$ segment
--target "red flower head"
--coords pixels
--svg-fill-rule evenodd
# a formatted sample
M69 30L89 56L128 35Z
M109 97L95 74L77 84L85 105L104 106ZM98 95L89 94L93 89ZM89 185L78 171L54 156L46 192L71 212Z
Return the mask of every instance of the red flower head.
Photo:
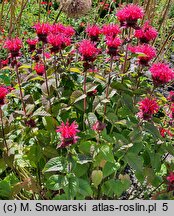
M169 65L162 63L155 63L155 65L154 63L150 69L150 73L151 71L153 81L155 86L159 86L167 83L174 79L174 72L173 70L169 68Z
M66 48L65 47L70 45L71 43L71 42L70 38L64 36L60 34L56 35L50 34L47 38L48 43L52 45L51 52L52 52L56 53L62 49Z
M139 65L140 64L147 66L148 66L148 62L156 56L156 52L155 48L147 44L143 44L145 45L141 45L133 47L129 47L129 49L132 53L141 54L138 57L139 61Z
M103 131L106 127L106 124L99 121L96 121L96 122L92 127L93 130L99 133Z
M50 25L49 23L37 23L32 27L35 29L38 36L39 41L41 41L45 43L47 43L47 36L50 31L51 26Z
M16 38L10 39L8 39L5 41L4 48L8 49L11 54L11 57L15 57L19 56L19 50L20 50L22 46L22 42L17 36Z
M168 191L170 191L174 190L174 172L170 172L170 174L168 175L166 179L167 179L168 187Z
M67 120L66 125L63 121L62 123L58 128L56 131L57 133L58 131L61 135L61 144L57 147L59 147L63 148L68 146L72 144L74 144L78 141L77 140L79 137L75 135L80 131L76 128L78 128L78 126L76 122L74 122L70 125L68 121Z
M161 135L163 138L167 136L165 135L168 135L172 137L173 135L169 129L161 128L159 130Z
M174 102L174 91L170 91L169 94L168 98L167 99L172 102Z
M112 37L114 38L115 37L121 32L119 26L114 24L110 24L106 25L103 25L102 29L102 33L106 36L109 37L107 36Z
M148 21L147 20L142 28L135 31L135 37L139 38L141 43L147 43L151 40L155 39L157 37L158 33L155 28L154 28L151 26L150 26Z
M8 90L7 87L0 86L0 106L4 104L4 100L7 94L8 94Z
M50 32L53 34L59 34L62 33L60 34L64 33L65 29L65 26L63 24L59 23L55 24L50 26Z
M38 43L38 39L29 39L26 41L29 46L29 52L33 52L36 48L36 44Z
M118 45L119 47L122 43L121 39L117 37L113 38L115 39L111 38L108 38L106 42L106 43L108 47L108 54L112 56L118 55L117 54Z
M45 72L45 67L43 63L41 62L39 63L37 63L34 68L34 69L38 75L42 76Z
M73 37L71 36L75 35L75 29L74 31L73 27L69 26L65 26L64 29L64 30L63 34L67 37Z
M87 35L90 37L91 41L95 42L96 40L97 42L100 34L101 34L101 30L99 26L95 25L91 25L93 26L88 26L86 29Z
M121 26L131 27L136 28L137 22L138 19L142 19L144 15L143 9L140 7L136 5L132 4L129 4L127 5L123 8L119 10L118 10L116 15L121 24Z
M8 65L9 61L8 57L7 59L3 60L0 60L0 67L3 67Z
M80 53L83 57L83 60L88 62L89 61L93 61L95 60L97 55L99 52L99 51L95 46L90 40L82 40L84 41L80 42L79 47L79 49L78 49Z
M139 105L139 112L138 114L139 118L146 120L150 120L151 119L153 114L157 113L159 109L159 107L155 99L152 99L146 98L144 99L138 103Z

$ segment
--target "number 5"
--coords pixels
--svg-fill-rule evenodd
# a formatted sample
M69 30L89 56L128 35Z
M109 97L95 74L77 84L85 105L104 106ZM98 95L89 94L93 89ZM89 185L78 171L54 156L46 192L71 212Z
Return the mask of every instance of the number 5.
M167 211L168 209L168 204L167 203L163 203L163 208L162 209L163 211Z

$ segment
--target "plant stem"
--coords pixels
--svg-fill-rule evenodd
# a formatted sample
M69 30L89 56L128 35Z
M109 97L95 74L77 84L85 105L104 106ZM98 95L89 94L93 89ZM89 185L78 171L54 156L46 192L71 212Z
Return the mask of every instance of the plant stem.
M48 84L48 80L46 67L45 52L45 46L43 41L42 47L43 55L43 59L45 70L45 82L48 96L48 99L50 107L50 111L52 112L52 110L50 98L50 94Z
M85 69L84 74L84 86L83 86L85 98L84 99L84 114L85 116L87 105L87 92L86 87L87 73Z
M110 70L109 74L108 81L106 89L106 99L108 99L109 95L109 91L111 79L111 75L113 68L113 56L111 56L110 66ZM104 116L105 116L107 109L107 104L105 104L104 109Z
M56 65L56 54L54 54L54 68L55 78L56 84L56 88L58 88L58 78L56 68L57 70Z
M3 118L1 106L0 107L0 117L2 129L2 133L4 145L5 149L6 147L7 154L8 156L9 149L6 141L4 127L3 122Z
M26 111L25 104L23 98L22 89L19 75L18 67L17 63L17 59L15 57L16 65L16 73L19 87L20 92L20 96L21 100L24 113L24 114L26 118Z

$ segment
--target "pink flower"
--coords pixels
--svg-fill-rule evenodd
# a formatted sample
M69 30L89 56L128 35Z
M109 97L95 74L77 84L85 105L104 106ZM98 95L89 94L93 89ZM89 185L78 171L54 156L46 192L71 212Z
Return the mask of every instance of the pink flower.
M95 25L90 26L90 24L86 29L87 34L93 42L96 41L98 41L99 35L101 34L101 30L99 26Z
M9 61L8 57L7 59L3 60L0 61L0 63L3 67L8 65Z
M157 113L159 109L159 107L155 99L152 99L146 98L144 99L138 103L139 107L139 112L138 114L139 118L146 120L150 120L151 119L153 114Z
M71 42L70 38L64 36L60 34L56 35L50 34L47 38L48 43L52 45L51 52L54 52L55 53L61 50L62 49L66 48L65 47L70 45L71 43Z
M63 24L59 23L55 24L50 26L50 33L55 34L60 34L61 33L62 34L65 30L65 26Z
M20 50L22 46L22 42L17 36L16 38L8 39L5 41L4 48L8 49L10 51L11 55L11 57L15 57L19 56L19 50Z
M106 43L108 47L108 54L113 56L117 55L117 50L119 45L120 46L122 43L121 39L117 37L113 38L115 39L111 38L108 38L106 42Z
M119 26L114 24L106 24L108 25L103 25L102 29L102 33L106 36L109 36L114 38L115 37L121 32Z
M167 99L172 102L174 102L174 91L170 91L169 94L168 98Z
M168 185L168 191L170 191L174 190L174 172L170 172L170 174L166 177Z
M139 38L141 43L147 43L151 40L155 39L157 37L158 33L155 28L154 28L151 26L150 26L148 21L147 20L142 28L135 31L135 37Z
M29 46L29 52L33 52L36 48L36 44L38 43L38 39L27 39L27 41L26 41Z
M83 41L79 43L79 49L78 49L80 53L83 57L83 60L86 61L93 61L95 60L97 55L99 52L99 51L95 46L90 40L83 40Z
M155 48L147 44L145 44L141 45L132 47L131 46L128 48L132 53L139 54L138 58L139 60L139 64L141 64L147 66L148 66L148 62L156 56L156 52Z
M79 137L75 135L80 131L76 128L78 128L78 126L76 122L75 121L70 125L68 121L67 120L66 125L63 121L61 125L56 128L59 128L55 131L58 132L61 134L61 144L57 147L65 148L63 147L68 147L69 145L74 144L78 141L77 140Z
M4 104L4 100L7 94L8 94L8 90L7 87L0 86L0 106Z
M166 178L168 182L173 183L174 183L174 172L170 172L170 175L166 177L168 178Z
M132 4L129 4L127 5L123 8L119 10L118 10L116 15L122 26L132 27L135 28L136 26L137 21L138 19L142 19L144 15L143 9L140 7L136 5Z
M74 31L73 27L69 26L65 26L65 28L63 34L67 37L73 37L71 36L75 35L75 29Z
M93 130L99 133L103 131L106 127L106 124L99 121L96 121L96 122L92 127Z
M45 43L47 43L47 36L50 31L51 26L50 25L49 23L38 23L40 22L36 23L33 27L35 29L38 36L39 41L41 41Z
M34 69L38 75L42 76L45 72L45 67L43 63L41 62L40 62L36 64L34 68Z
M155 65L154 63L150 69L150 73L151 71L153 81L155 86L157 86L165 84L169 82L174 79L174 71L171 69L170 69L168 64L160 63L155 63Z

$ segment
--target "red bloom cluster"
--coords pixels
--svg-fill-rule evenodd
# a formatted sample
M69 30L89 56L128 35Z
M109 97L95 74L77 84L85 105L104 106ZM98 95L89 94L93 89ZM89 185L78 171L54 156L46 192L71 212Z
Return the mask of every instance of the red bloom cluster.
M91 41L95 42L93 41L98 41L99 37L100 33L101 35L101 30L99 26L95 25L91 25L93 26L88 26L86 29L86 31L88 36L91 40Z
M114 24L109 24L107 25L103 25L102 29L102 33L107 37L110 36L108 37L113 37L114 38L115 37L121 32L119 26Z
M41 41L45 43L47 43L47 36L50 31L50 24L48 23L38 23L40 22L36 23L33 27L35 29L38 36L39 41Z
M169 82L174 79L174 72L173 70L169 68L169 65L162 63L156 63L155 65L154 63L150 69L150 73L151 71L153 81L155 86L157 86L168 83Z
M116 15L121 24L121 26L131 27L136 28L136 24L138 19L142 19L144 15L143 9L140 7L136 5L132 4L129 4L127 5L123 8L119 10L118 10Z
M118 55L117 54L117 50L118 48L122 43L121 39L117 37L113 38L115 39L111 38L108 38L106 42L106 43L108 47L108 54L112 56Z
M170 172L170 174L168 175L166 179L167 179L168 187L168 191L170 191L174 190L174 172Z
M139 65L140 64L147 66L148 66L148 62L156 56L156 52L155 48L147 44L145 44L141 45L132 47L130 45L129 49L132 53L139 54L138 57L139 61Z
M151 40L155 39L157 37L158 33L155 28L154 28L151 26L150 26L148 21L146 21L144 25L141 29L135 30L135 37L136 37L141 40L139 41L142 43L147 43Z
M36 48L36 44L38 43L38 39L27 39L27 41L26 41L29 46L29 52L33 52Z
M38 75L42 76L45 72L45 67L43 63L41 62L40 62L36 64L34 68L34 69Z
M59 23L51 25L50 26L50 31L51 33L56 35L57 34L62 34L68 37L72 37L75 33L75 30L70 26L64 26L63 24Z
M90 40L82 40L84 41L80 42L79 47L78 49L80 53L83 57L83 60L88 62L89 61L93 61L95 60L97 55L99 52L99 51L95 46Z
M16 57L19 56L19 50L20 50L22 46L22 42L17 36L16 38L8 39L6 40L4 44L4 48L8 49L11 54L12 57Z
M66 48L65 47L70 45L71 43L71 41L69 37L65 37L64 35L59 34L55 35L51 34L49 35L48 35L47 39L48 43L52 45L51 52L52 52L56 53L62 49Z
M9 91L8 92L8 88L3 86L0 86L0 106L4 104L4 100Z
M146 98L144 99L138 103L139 105L139 112L138 114L139 118L146 120L150 120L151 119L153 114L157 113L159 109L159 107L155 99L152 99Z
M58 131L61 135L61 144L57 147L59 147L63 148L68 146L72 144L74 144L78 141L77 140L79 137L75 135L80 131L76 128L78 128L78 126L76 122L73 122L70 126L70 124L67 120L66 125L63 121L60 127L59 125L58 128L56 131L57 133Z

